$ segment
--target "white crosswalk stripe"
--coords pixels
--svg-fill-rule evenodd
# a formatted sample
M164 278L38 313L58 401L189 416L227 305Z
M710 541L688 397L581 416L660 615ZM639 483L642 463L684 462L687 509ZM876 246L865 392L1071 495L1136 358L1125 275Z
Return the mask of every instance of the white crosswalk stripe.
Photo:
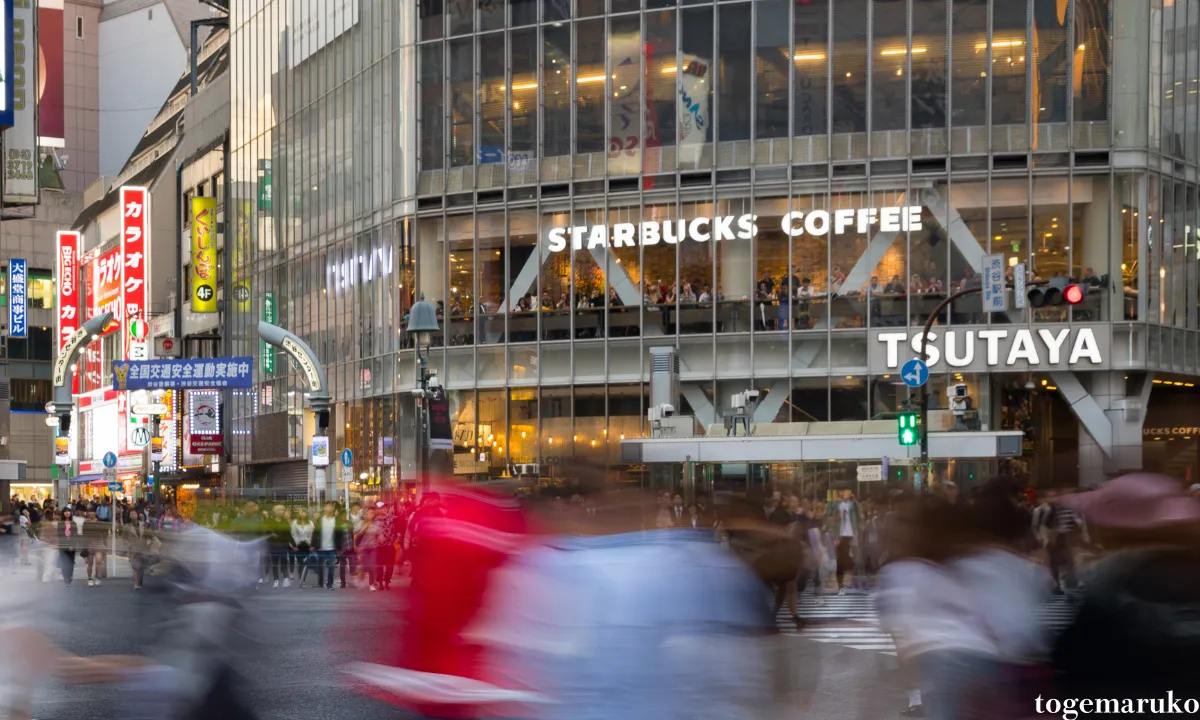
M810 591L799 597L798 613L805 626L798 632L786 605L777 613L777 623L782 632L825 644L833 644L852 649L873 651L892 656L896 656L896 648L892 637L880 628L874 596L869 592L855 592L845 595L827 594L822 597L820 605ZM1069 623L1074 613L1074 608L1067 596L1053 596L1038 612L1036 620L1052 632L1059 631Z

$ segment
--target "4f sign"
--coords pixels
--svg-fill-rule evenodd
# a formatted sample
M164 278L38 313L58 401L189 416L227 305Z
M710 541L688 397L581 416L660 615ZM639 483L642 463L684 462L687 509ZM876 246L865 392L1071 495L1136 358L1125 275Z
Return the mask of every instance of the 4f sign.
M134 323L141 321L143 328L146 318L147 294L147 271L149 245L147 241L149 208L148 191L140 187L122 187L120 191L122 280L121 287L124 348L124 358L130 360L149 360L149 349L145 334Z

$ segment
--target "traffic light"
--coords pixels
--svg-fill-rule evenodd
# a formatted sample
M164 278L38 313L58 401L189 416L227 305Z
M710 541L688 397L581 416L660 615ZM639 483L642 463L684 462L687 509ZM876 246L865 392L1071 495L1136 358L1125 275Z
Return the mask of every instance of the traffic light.
M1071 283L1067 278L1052 278L1047 285L1030 288L1027 294L1028 303L1030 307L1056 306L1065 303L1069 305L1077 305L1086 298L1086 286Z
M918 419L918 414L914 412L903 412L898 417L898 441L901 446L911 446L920 443L920 429Z

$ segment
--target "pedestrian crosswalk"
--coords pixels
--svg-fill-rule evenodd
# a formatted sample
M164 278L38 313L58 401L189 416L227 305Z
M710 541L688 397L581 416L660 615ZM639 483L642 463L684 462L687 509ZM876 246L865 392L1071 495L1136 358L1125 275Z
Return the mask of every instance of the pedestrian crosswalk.
M827 594L817 599L810 591L798 597L798 612L803 626L798 630L786 605L777 612L777 623L782 632L820 643L837 645L851 649L872 651L891 656L896 656L896 648L892 637L880 628L874 593L867 591L856 591L843 595ZM1069 623L1075 610L1067 595L1053 597L1039 609L1037 620L1051 632L1059 631Z

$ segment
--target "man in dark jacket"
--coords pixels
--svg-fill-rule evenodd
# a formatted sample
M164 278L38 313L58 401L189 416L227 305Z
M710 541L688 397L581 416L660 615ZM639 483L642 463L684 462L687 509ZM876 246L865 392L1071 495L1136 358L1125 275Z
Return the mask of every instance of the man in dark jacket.
M335 502L325 502L322 514L314 524L312 544L317 556L317 568L318 586L333 591L334 569L338 556L347 545L349 536L348 528L344 520L337 515ZM341 584L345 586L344 573Z

